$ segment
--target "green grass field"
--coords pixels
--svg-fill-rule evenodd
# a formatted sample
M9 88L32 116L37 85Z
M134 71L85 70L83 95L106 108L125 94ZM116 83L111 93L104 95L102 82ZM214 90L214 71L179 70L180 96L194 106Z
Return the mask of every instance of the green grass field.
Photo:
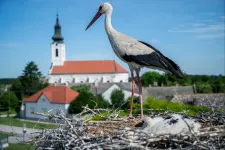
M0 111L0 115L15 114L17 113L14 111Z
M33 145L29 144L9 144L9 147L8 147L3 150L35 150L35 147Z
M50 124L37 123L26 121L22 121L16 118L11 117L7 117L5 118L0 118L0 124L3 125L7 125L19 127L23 127L24 122L25 123L27 128L39 128L37 129L43 128L47 128L49 129L54 128L57 126Z
M35 147L31 144L8 144L10 145L6 148L3 149L5 150L35 150ZM14 135L10 133L0 132L0 139L4 137L4 138L8 136L11 136Z

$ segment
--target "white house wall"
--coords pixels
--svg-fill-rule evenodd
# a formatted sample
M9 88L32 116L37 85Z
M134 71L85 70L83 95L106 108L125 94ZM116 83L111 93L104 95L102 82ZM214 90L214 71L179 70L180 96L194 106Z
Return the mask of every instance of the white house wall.
M59 83L60 80L60 83L93 83L97 81L98 82L104 82L102 83L111 82L128 82L128 73L114 73L112 74L70 74L58 75L54 75L50 74L49 77L49 83Z
M115 89L120 89L120 87L115 84L113 85L102 94L103 98L109 102L111 104L112 104L111 101L111 97L110 99L112 91ZM122 89L124 94L124 99L126 102L128 98L131 97L132 92L128 91ZM135 96L139 96L139 94L135 93L134 94Z
M43 120L43 116L33 114L30 112L44 112L46 110L47 113L50 110L55 108L60 109L65 113L67 113L68 107L67 105L70 105L68 104L64 104L50 103L48 99L46 98L44 94L42 94L38 100L37 102L26 102L25 105L26 108L25 109L26 112L25 113L27 118L35 118L40 119L42 118ZM53 112L56 113L56 111Z

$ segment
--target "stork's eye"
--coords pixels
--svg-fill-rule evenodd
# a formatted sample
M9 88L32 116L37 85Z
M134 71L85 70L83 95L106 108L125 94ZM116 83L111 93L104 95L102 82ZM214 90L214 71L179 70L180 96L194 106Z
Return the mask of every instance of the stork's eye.
M103 6L100 6L98 11L100 11L101 10Z

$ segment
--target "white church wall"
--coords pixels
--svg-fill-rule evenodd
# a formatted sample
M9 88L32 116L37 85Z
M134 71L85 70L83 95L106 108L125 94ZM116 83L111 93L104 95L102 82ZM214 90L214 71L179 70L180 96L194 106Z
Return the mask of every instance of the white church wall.
M112 74L73 74L55 75L49 75L49 83L82 83L93 83L97 81L97 82L101 82L105 83L109 81L110 82L128 82L128 73L114 73Z

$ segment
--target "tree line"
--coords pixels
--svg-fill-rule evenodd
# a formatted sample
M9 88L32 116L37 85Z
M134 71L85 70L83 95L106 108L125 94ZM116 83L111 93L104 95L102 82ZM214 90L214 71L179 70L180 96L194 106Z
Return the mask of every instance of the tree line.
M22 100L24 97L28 97L32 95L38 91L44 88L50 84L46 83L45 83L41 80L43 77L42 73L40 72L38 66L34 63L36 62L30 61L32 62L28 62L23 71L21 75L15 79L12 78L0 79L0 111L10 110L14 110L19 111L21 104ZM5 92L4 90L4 86L2 86L7 84L11 84L11 86L8 90L10 91Z
M157 82L159 86L174 86L178 84L178 85L183 86L195 85L196 87L197 93L224 93L225 91L225 76L221 75L189 75L185 73L184 74L184 78L182 79L180 79L173 75L168 73L162 74L157 73L159 72L146 72L141 76L141 80L143 87L147 87L154 84L154 82Z
M43 76L35 62L32 61L27 63L24 69L19 77L15 78L8 78L0 79L0 110L9 109L9 102L11 109L20 108L21 102L24 97L28 97L49 85L48 83L42 81ZM177 78L173 75L169 74L162 74L162 75L157 72L146 72L141 76L141 80L143 87L146 87L153 84L156 81L160 87L163 83L163 86L173 86L177 84L184 86L191 85L195 84L198 93L213 93L225 92L225 76L221 75L189 75L184 73L184 79ZM88 87L74 87L75 90L85 93L90 99L98 99L98 103L103 107L110 104L104 103L102 96L94 97L88 93L83 92L88 91ZM4 92L4 85L6 85L11 83L11 87L8 92ZM115 102L114 104L119 102L116 102L118 98L114 98ZM89 104L94 106L96 104Z

